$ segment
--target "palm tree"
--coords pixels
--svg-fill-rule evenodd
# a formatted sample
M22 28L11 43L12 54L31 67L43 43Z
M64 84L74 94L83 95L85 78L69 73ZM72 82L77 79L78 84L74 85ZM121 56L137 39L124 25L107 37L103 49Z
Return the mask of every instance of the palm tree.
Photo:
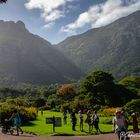
M6 3L8 1L6 0L0 0L0 3Z

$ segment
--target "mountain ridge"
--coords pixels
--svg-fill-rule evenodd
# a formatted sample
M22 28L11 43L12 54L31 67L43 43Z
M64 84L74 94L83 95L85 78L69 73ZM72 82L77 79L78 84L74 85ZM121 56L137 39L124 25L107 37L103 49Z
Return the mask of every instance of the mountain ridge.
M92 29L82 34L75 36L70 37L63 41L58 44L57 47L64 55L68 56L71 61L73 60L73 62L85 72L88 73L94 69L100 69L108 71L112 73L113 73L113 75L119 79L125 76L133 74L140 74L139 69L140 71L139 61L140 63L140 56L139 58L140 50L139 48L140 44L140 11L137 11L137 12L117 20L114 22L106 26L99 28ZM137 65L137 68L133 68L136 67ZM136 64L131 64L134 63Z
M51 45L51 43L40 37L31 33L26 29L25 24L21 21L16 22L16 23L12 21L0 21L0 33L1 31L0 38L0 77L8 77L14 79L18 82L24 82L26 83L41 84L62 83L69 82L72 80L79 80L80 78L83 74L79 68L78 68L70 61L60 52Z

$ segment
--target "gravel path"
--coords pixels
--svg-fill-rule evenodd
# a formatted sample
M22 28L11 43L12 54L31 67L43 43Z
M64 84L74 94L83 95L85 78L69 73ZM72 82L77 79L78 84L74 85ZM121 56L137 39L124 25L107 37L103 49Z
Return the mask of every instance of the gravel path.
M8 134L2 134L0 130L0 140L118 140L116 135L112 133L106 134L95 135L89 136L49 136L51 137L47 136L46 137L40 136L36 136L29 134L25 133L19 136L12 135ZM140 140L140 136L139 138L132 138L129 140Z
M72 136L74 137L68 136L60 136L46 137L32 136L34 135L25 134L18 136L13 136L6 134L8 135L2 134L0 132L0 140L117 140L115 135L113 134L98 135L94 136Z

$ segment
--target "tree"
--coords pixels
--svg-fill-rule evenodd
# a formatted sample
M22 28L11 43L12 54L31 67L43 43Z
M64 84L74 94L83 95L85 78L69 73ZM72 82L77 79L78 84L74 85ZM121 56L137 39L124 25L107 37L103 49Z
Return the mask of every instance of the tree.
M112 102L111 97L114 96L112 91L114 90L115 85L113 80L114 80L113 76L110 74L106 72L100 71L94 71L84 79L82 84L80 90L82 94L86 94L88 98L90 98L92 103L96 104L107 105L111 105Z
M76 95L75 88L74 90L74 85L72 84L65 84L63 85L59 88L57 92L57 96L61 98L63 100L67 101L71 101Z
M137 92L137 94L140 90L140 76L129 76L124 78L118 82L119 84L124 86L128 89L129 89L134 92Z
M127 103L124 107L124 108L130 116L133 112L136 112L140 114L140 99L136 99L134 100L133 100Z
M111 106L115 107L124 105L132 99L136 99L138 98L137 94L126 88L122 85L116 84L112 75L106 72L102 71L94 71L84 79L80 89L81 94L84 94L88 100L91 106L96 105L96 104L104 106L104 105Z
M0 3L6 3L8 1L6 0L0 0Z
M46 102L47 101L41 98L39 98L35 100L34 105L36 107L41 107L45 106Z

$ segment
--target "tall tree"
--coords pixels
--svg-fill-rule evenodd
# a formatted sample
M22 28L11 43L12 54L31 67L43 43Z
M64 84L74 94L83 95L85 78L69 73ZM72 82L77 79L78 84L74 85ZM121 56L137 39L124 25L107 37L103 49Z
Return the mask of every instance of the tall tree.
M102 71L93 71L91 74L84 79L80 89L82 94L86 95L86 97L89 101L91 105L95 105L97 104L101 105L116 106L121 106L125 104L131 100L132 99L138 98L137 94L136 94L132 92L128 89L127 89L122 85L116 84L114 83L114 79L112 75L106 72Z
M81 93L85 94L86 95L87 93L87 97L90 98L91 102L95 103L93 104L109 105L111 101L111 97L114 96L112 92L114 90L114 86L115 86L113 79L114 81L114 79L112 75L106 72L100 71L94 71L84 79L82 84L81 87Z

